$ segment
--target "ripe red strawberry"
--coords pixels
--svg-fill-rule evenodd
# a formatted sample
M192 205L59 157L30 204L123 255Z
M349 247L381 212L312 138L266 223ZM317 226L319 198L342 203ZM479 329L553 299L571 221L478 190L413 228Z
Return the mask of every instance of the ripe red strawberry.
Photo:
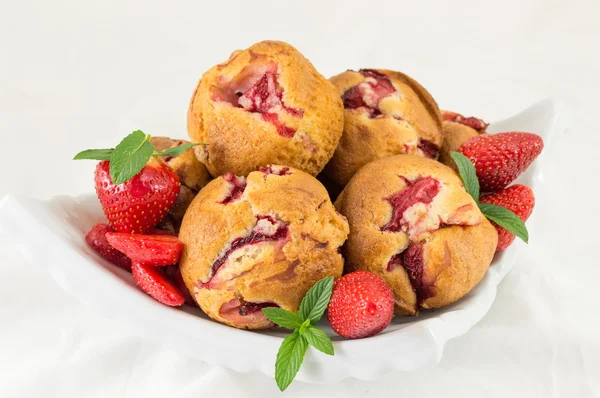
M531 214L535 204L535 200L533 192L529 187L520 184L516 184L500 191L485 195L480 197L480 202L493 204L504 207L510 210L514 213L524 222L528 219ZM511 244L516 237L505 229L492 222L498 231L498 244L495 252L503 250Z
M174 280L176 284L184 296L186 304L194 306L198 306L197 305L194 299L193 299L189 290L185 284L178 265L172 265L164 268L168 276Z
M518 177L535 159L541 152L544 146L542 138L534 134L522 132L509 132L496 134L485 134L471 138L460 146L459 151L469 158L474 165L480 184L482 192L493 192L504 188Z
M113 231L113 230L108 224L98 223L88 232L85 238L88 245L102 257L113 264L128 271L131 271L131 260L122 253L111 246L106 237L106 234Z
M183 293L179 289L173 281L169 279L162 269L138 263L133 263L132 268L132 272L135 283L146 293L158 301L166 305L173 306L180 306L184 304L185 300Z
M394 310L394 297L391 289L381 277L369 272L360 270L350 273L335 281L332 295L328 308L328 316L332 329L339 335L346 338L360 338L372 336L382 331L391 321Z
M179 260L183 246L176 236L168 235L150 235L132 234L113 232L108 232L106 237L110 245L124 254L134 262L138 262L150 266L162 266L176 264Z
M114 185L109 174L109 161L103 161L98 164L95 173L95 184L96 192L110 225L119 232L144 234L157 225L172 207L179 193L180 183L176 174L165 164L155 159L151 158L141 171L131 179L119 185Z
M489 125L489 124L482 120L474 117L465 117L458 113L447 111L441 111L442 115L442 119L445 121L449 121L462 124L472 128L480 132L484 132Z

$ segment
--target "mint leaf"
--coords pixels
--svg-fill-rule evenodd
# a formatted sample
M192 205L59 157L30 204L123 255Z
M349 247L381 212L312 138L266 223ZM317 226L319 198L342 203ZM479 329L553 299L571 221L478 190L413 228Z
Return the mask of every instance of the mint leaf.
M299 311L299 315L303 320L310 319L311 323L316 323L322 316L328 305L332 293L334 277L332 276L328 276L317 282L306 294L301 303Z
M199 145L203 145L203 143L188 143L190 144L186 144L170 148L160 151L156 151L154 152L154 156L170 156L175 157L180 155L189 149L195 146Z
M154 153L154 147L149 143L150 136L145 134L142 131L138 130L133 132L122 140L115 148L110 158L110 175L112 180L115 185L121 184L127 181L136 175L143 168Z
M466 190L473 198L477 202L479 202L480 189L480 185L477 177L475 168L470 159L461 153L452 151L450 154L458 168L459 174L462 180Z
M320 351L328 355L334 355L334 349L331 340L324 331L316 327L311 325L306 329L302 335L307 341L310 345L314 347Z
M524 242L528 243L528 231L523 221L515 214L511 211L503 207L487 203L479 203L479 207L483 214L489 219L524 241Z
M90 149L82 151L75 155L74 160L80 160L84 159L89 160L110 160L111 155L114 149Z
M295 329L300 328L302 324L302 320L298 314L291 312L281 308L273 307L262 308L263 313L267 316L267 318L276 324L283 327L290 329Z
M283 341L278 351L275 366L275 380L280 390L283 391L290 385L297 373L303 361L304 356L308 346L308 344L306 340L296 329L292 334L286 337Z

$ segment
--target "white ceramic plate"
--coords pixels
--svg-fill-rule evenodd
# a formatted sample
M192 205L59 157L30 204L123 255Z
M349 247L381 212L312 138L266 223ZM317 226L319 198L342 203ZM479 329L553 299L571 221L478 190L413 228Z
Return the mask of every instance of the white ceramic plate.
M160 304L136 288L129 274L106 262L88 248L84 240L85 233L97 222L104 220L100 206L94 194L75 197L57 197L44 201L22 197L6 196L0 204L0 229L32 263L49 272L55 281L67 292L109 317L123 320L131 325L141 336L210 363L242 372L257 371L273 376L275 356L285 332L277 330L257 332L238 330L212 321L198 309L186 306L181 309L174 309ZM454 305L413 318L395 318L390 326L379 335L363 340L344 340L335 335L324 320L322 325L334 341L335 357L327 356L310 349L296 379L317 383L333 382L349 377L372 380L395 370L409 371L434 366L439 363L446 341L465 333L485 315L495 298L497 285L512 267L519 250L527 250L523 243L518 241L497 257L485 277L471 293ZM555 101L545 100L506 120L492 124L489 130L493 132L521 130L539 133L546 142L563 130L559 121L559 106ZM519 180L533 188L543 183L541 177L544 158L543 154Z

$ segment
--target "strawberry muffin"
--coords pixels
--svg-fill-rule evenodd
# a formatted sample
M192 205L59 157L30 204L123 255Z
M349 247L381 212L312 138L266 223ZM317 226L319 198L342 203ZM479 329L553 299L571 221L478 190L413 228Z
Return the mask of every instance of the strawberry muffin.
M186 210L196 194L210 181L211 177L206 168L196 157L193 150L189 149L177 157L169 156L158 157L160 160L168 165L176 174L181 184L179 192L174 204L158 226L161 229L176 233L178 230ZM151 143L156 150L160 151L190 143L188 141L173 139L166 137L151 137Z
M396 154L412 154L437 159L443 136L440 112L436 103L429 93L418 83L402 73L388 70L363 69L357 72L347 71L330 79L336 87L344 105L344 131L340 143L324 171L338 184L345 185L356 171L371 161Z
M193 141L207 143L206 146L196 147L196 154L214 177L230 172L243 176L270 163L283 164L303 170L312 175L316 175L320 172L331 157L341 137L343 126L343 105L334 86L315 70L314 66L293 47L286 43L274 41L262 41L245 50L234 52L227 61L212 68L203 75L192 97L188 112L188 132Z
M394 293L397 315L415 315L422 309L439 308L452 303L464 296L482 279L492 260L498 239L496 230L482 214L469 194L464 190L461 180L451 169L436 161L412 155L398 155L371 162L355 174L336 202L336 208L348 218L351 232L343 249L349 271L361 269L378 274L389 284Z
M450 155L450 152L457 151L462 144L471 138L485 133L489 124L480 119L473 117L465 117L460 114L448 111L442 111L444 137L438 160L448 166L455 168L454 162Z
M319 280L330 275L337 277L342 274L344 260L340 249L348 235L348 224L345 218L336 212L325 189L314 177L297 169L271 165L242 177L229 173L210 182L195 198L184 217L179 237L185 246L180 262L181 273L187 287L198 304L211 318L234 327L246 329L261 329L273 326L260 309L267 307L279 307L296 312L304 295Z

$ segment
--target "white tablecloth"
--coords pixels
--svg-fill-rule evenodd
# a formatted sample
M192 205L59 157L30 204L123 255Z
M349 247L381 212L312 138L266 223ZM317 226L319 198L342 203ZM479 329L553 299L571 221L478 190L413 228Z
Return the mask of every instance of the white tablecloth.
M366 1L263 2L259 1L174 2L169 7L158 1L6 1L0 8L0 135L3 148L0 163L0 196L12 191L43 198L59 194L73 194L92 190L93 162L75 163L69 159L80 149L112 145L125 134L138 127L155 135L185 136L185 114L190 94L202 72L227 58L231 51L263 39L287 40L304 53L326 77L350 68L383 67L405 71L427 87L442 107L490 119L505 117L546 96L564 100L570 111L567 133L546 148L545 156L552 158L545 170L545 188L539 193L531 242L499 289L497 300L486 317L466 335L449 342L439 367L419 372L391 374L376 382L349 380L324 387L295 382L284 395L292 397L402 396L521 397L600 397L600 324L598 317L600 262L593 251L598 248L598 149L600 145L598 122L600 7L598 0L581 1L507 0L499 2L474 1L391 1L384 5ZM0 397L119 397L280 396L273 380L258 374L239 374L192 360L135 336L126 325L103 318L59 289L47 275L32 267L0 236Z

